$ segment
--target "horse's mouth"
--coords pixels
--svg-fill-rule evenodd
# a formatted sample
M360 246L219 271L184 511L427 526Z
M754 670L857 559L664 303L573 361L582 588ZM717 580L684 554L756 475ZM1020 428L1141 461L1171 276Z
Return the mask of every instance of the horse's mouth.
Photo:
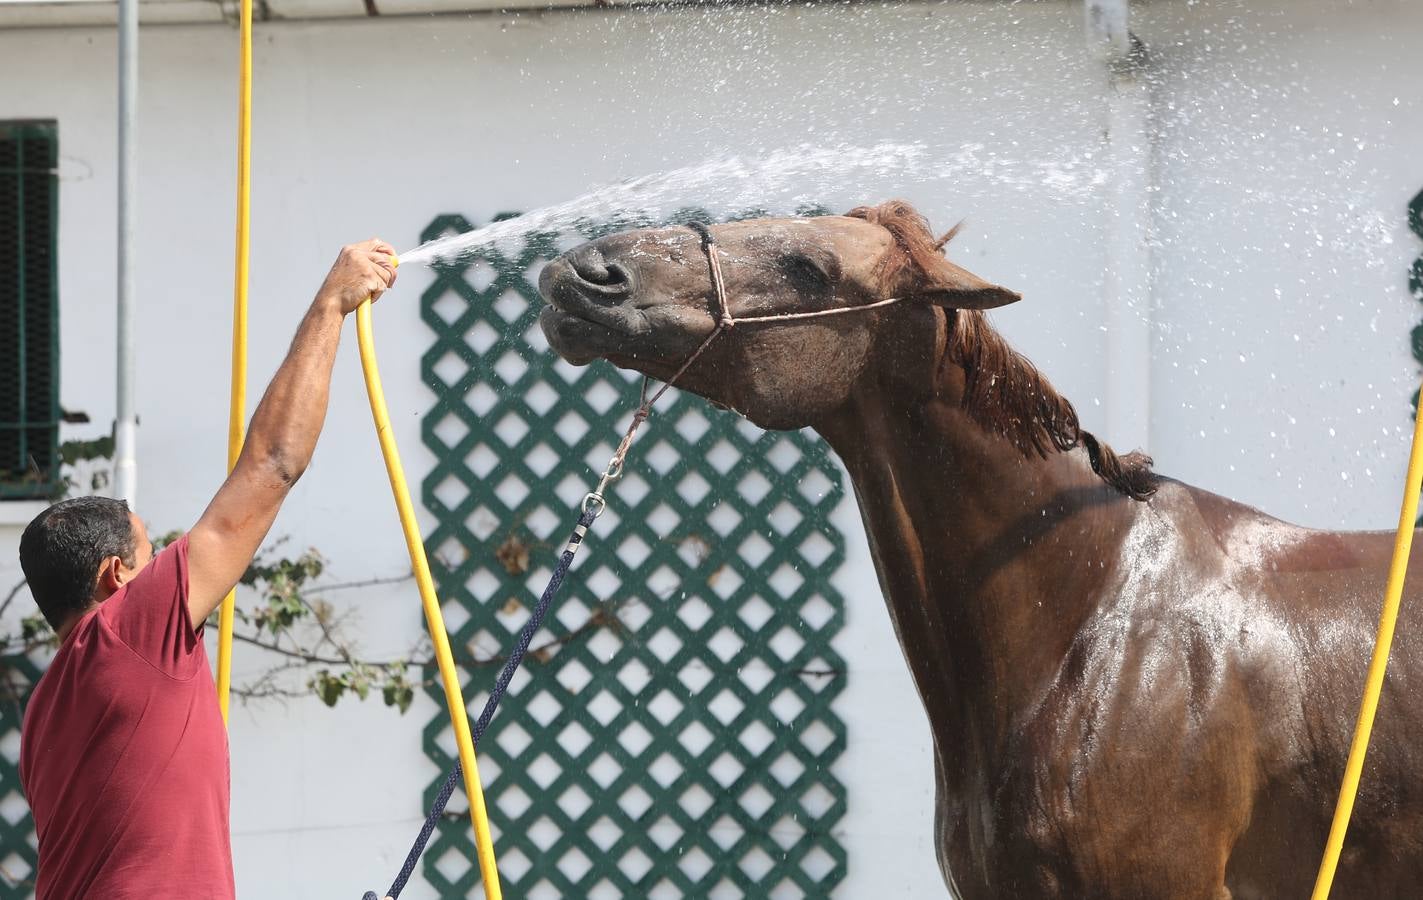
M583 365L602 357L619 366L635 368L656 376L663 368L675 368L677 363L695 348L715 324L706 313L682 308L680 304L653 301L649 298L637 298L632 274L625 273L609 284L589 280L566 255L550 262L539 277L539 291L548 304L540 313L540 324L553 350L572 364Z
M551 304L544 307L540 314L539 323L551 347L563 358L574 365L584 365L598 358L615 356L620 350L627 353L630 335L613 325L583 317Z
M597 358L627 352L648 335L650 328L645 315L628 301L631 287L625 284L614 287L596 284L585 279L564 256L547 264L539 279L539 291L548 304L540 313L540 325L554 350L571 363L583 365Z

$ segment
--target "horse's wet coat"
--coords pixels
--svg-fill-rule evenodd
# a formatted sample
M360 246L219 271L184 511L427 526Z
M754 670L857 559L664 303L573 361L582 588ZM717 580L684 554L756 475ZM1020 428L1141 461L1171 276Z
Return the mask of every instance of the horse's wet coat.
M935 746L936 844L942 870L963 898L1263 898L1307 895L1322 849L1357 710L1391 546L1390 535L1305 530L1202 490L1151 474L1144 458L1117 455L1078 428L1075 411L974 312L1017 297L927 254L939 250L920 219L904 204L888 204L846 217L743 222L714 229L734 313L794 313L904 296L911 300L869 314L729 331L686 373L682 385L771 428L814 427L838 452L852 478L891 618L930 721ZM715 326L715 303L695 233L675 227L613 235L572 251L547 269L541 286L552 303L542 321L553 348L578 363L600 356L664 379ZM1406 897L1423 885L1423 710L1420 633L1405 623L1399 632L1350 836L1333 893L1337 897Z

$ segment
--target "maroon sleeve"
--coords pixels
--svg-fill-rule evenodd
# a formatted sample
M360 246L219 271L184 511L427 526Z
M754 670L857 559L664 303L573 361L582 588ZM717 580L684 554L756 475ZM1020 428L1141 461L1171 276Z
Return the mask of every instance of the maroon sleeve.
M100 613L110 628L128 647L155 667L175 677L187 677L193 670L196 652L201 648L201 633L192 628L188 606L188 539L186 534L162 550L132 581L103 604Z

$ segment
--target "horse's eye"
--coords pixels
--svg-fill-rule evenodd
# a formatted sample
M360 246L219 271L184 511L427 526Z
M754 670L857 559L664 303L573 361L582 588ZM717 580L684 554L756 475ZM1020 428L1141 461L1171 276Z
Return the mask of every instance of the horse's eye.
M814 290L824 290L834 285L835 278L831 271L810 256L800 253L787 253L780 259L780 267L792 284L798 287Z

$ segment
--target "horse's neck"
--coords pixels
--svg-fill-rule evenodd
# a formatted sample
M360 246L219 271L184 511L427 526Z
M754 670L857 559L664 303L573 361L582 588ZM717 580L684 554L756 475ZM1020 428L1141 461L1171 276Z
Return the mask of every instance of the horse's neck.
M1054 679L1078 629L1100 597L1105 581L1115 575L1114 557L1138 505L1105 486L1092 472L1084 452L1054 453L1046 459L1026 458L1001 437L987 434L969 420L954 396L941 393L915 400L868 389L819 429L841 456L852 478L893 623L930 718L937 745L951 740L959 753L992 754Z

